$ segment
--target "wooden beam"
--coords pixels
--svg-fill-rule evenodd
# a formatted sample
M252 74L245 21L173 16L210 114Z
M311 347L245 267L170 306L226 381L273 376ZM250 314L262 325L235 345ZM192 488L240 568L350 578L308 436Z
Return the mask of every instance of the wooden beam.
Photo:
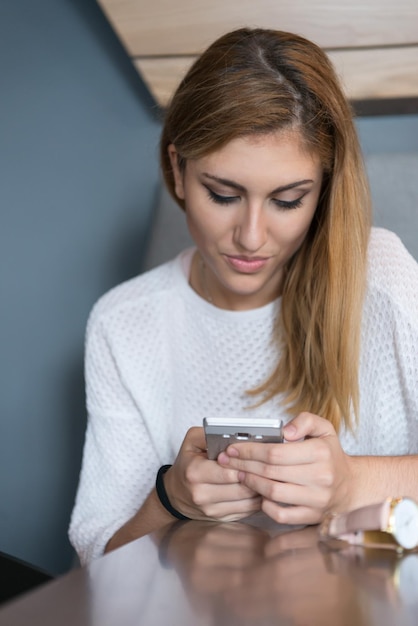
M164 107L181 79L197 55L222 33L245 25L286 30L306 36L328 51L344 84L348 97L355 102L377 101L394 102L408 99L413 103L418 96L418 0L351 0L347 3L340 0L239 0L130 0L98 0L108 18L157 102Z
M418 98L418 45L389 48L358 49L339 51L327 51L341 79L348 97L352 100ZM195 57L162 57L158 58L137 58L133 61L159 106L165 107L172 94L182 78L191 65Z
M345 2L338 0L216 0L98 0L105 13L124 44L130 56L171 55L198 54L222 33L243 26L256 26L286 30L304 35L325 48L344 48L348 47L417 44L418 40L418 0L352 0Z

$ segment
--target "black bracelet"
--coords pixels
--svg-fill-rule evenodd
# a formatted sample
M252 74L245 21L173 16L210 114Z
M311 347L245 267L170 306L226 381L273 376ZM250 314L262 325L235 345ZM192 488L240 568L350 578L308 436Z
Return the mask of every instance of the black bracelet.
M164 465L159 468L157 475L155 487L157 495L160 501L163 506L171 515L180 520L190 520L191 518L185 516L174 508L171 504L168 497L165 489L163 477L166 472L170 469L171 465Z

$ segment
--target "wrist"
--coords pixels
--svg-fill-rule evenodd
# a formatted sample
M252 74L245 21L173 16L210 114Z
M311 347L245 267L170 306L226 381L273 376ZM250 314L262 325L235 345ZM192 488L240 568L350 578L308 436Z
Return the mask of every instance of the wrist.
M371 469L368 456L347 456L349 467L349 473L347 497L344 503L344 506L339 508L340 511L350 511L370 504L370 488L367 483L370 479L370 475Z
M358 491L362 489L359 485L359 481L361 474L357 463L358 457L346 455L347 470L345 484L345 490L343 496L340 501L338 507L336 507L335 512L340 512L350 510L357 507L358 495Z

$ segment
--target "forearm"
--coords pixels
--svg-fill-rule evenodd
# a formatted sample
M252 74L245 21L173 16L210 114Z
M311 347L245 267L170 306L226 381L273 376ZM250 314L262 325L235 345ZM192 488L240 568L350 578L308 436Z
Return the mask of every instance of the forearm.
M350 462L354 489L352 491L348 509L352 509L376 502L382 501L389 496L408 496L418 501L418 455L410 455L408 456L352 456Z
M161 528L174 521L173 517L161 504L156 493L156 489L153 489L138 512L114 534L105 547L105 553L109 552L121 546L147 534Z

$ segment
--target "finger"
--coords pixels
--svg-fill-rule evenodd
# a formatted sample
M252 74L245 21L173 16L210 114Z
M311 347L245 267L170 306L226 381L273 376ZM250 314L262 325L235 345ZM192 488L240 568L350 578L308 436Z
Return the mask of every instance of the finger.
M280 482L267 479L261 477L253 474L248 473L242 476L243 483L262 496L267 499L277 503L283 503L289 505L307 506L322 509L327 506L329 499L329 493L327 489L323 489L313 485L308 486L304 485L296 485L292 483Z
M241 470L245 470L248 466L243 464L242 461L250 460L271 465L285 465L289 466L313 463L311 439L292 443L281 444L273 443L246 443L234 444L230 446L218 456L217 462L224 467L228 467Z
M270 473L275 477L272 479L282 483L287 483L295 485L304 486L312 489L319 488L323 488L327 489L332 487L335 482L336 476L327 463L318 463L309 468L305 465L289 466L280 466L271 468Z
M335 429L329 421L323 418L308 412L302 412L295 418L288 423L284 428L284 436L287 441L293 441L307 437L323 437L332 435L336 435Z
M230 502L215 502L205 508L204 512L206 516L212 519L225 522L236 521L248 516L251 514L260 510L262 500L259 496L251 498L238 500Z
M336 478L327 464L318 464L310 468L306 465L288 466L280 466L268 465L249 461L245 463L244 470L238 472L239 481L250 487L249 481L251 476L257 476L262 479L290 485L307 487L311 489L323 488L328 489L332 488ZM243 477L248 475L248 480Z
M201 483L218 485L231 484L236 484L240 482L238 478L238 471L231 467L224 467L213 461L199 457L195 457L185 469L185 477L187 482L191 485Z
M303 466L309 464L325 462L329 461L331 452L328 440L321 438L309 438L302 441L298 441L293 443L279 444L274 443L270 444L250 443L234 444L221 453L218 458L218 463L224 467L229 467L235 469L257 473L257 466L260 470L260 465L251 465L245 461L252 461L267 465L285 467ZM267 476L274 477L274 474L269 474L266 468Z
M197 488L192 492L193 503L200 508L206 507L216 502L234 502L254 498L259 495L246 485L241 483L235 483L237 484L227 485L199 484Z

